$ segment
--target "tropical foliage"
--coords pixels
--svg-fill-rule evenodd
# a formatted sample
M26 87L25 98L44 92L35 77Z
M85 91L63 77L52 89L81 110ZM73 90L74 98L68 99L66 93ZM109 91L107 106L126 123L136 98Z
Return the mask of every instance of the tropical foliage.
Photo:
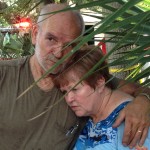
M71 55L83 45L89 41L93 39L93 37L99 34L105 34L105 41L102 39L99 40L109 45L107 53L102 60L99 61L99 64L107 58L110 62L108 66L120 66L118 65L125 66L118 71L131 70L127 78L128 80L137 81L147 78L142 84L146 86L150 86L150 79L148 78L150 75L150 65L141 72L141 68L150 61L150 4L150 0L93 0L95 1L89 0L73 0L72 2L76 4L71 6L74 6L65 10L72 9L77 10L82 9L95 11L97 14L101 14L100 16L92 14L90 15L101 20L97 22L97 24L93 26L85 32L89 32L91 30L90 34L83 37L78 38L79 43L73 50L73 51L64 57L48 71L50 72L67 58ZM19 5L23 4L17 12L21 10L22 14L29 16L37 7L42 1L19 1L14 2ZM110 57L115 53L115 55L122 53L120 57L112 61L110 61L113 57ZM97 63L94 68L92 68L89 74L93 72L97 66ZM119 51L124 47L125 51ZM46 4L50 1L45 1ZM35 16L37 15L37 10L36 12ZM61 1L56 1L59 2ZM13 8L12 11L13 13ZM94 27L94 32L93 30Z

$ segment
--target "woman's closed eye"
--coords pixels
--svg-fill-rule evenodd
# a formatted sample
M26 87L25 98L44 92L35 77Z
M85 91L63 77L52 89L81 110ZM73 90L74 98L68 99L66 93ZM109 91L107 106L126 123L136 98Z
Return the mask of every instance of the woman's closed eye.
M75 91L73 92L77 91L77 88L73 88L73 89L70 90L73 91Z
M79 93L79 89L78 88L75 88L71 89L72 92L76 94L78 91Z
M66 91L61 91L63 94L64 95L68 92Z
M61 90L64 96L65 95L68 93L72 91L72 92L76 92L77 90L77 88L73 88L69 91Z

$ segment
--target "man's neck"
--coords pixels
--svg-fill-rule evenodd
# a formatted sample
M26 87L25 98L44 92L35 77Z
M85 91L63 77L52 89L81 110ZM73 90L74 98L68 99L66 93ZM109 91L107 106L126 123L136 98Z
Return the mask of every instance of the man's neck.
M45 73L45 72L41 67L38 62L35 56L36 55L33 55L30 60L30 66L31 70L34 80L34 81L38 81L37 84L38 87L42 90L46 92L50 91L54 86L54 84L51 77L50 76L46 77L44 77L41 79L40 79Z

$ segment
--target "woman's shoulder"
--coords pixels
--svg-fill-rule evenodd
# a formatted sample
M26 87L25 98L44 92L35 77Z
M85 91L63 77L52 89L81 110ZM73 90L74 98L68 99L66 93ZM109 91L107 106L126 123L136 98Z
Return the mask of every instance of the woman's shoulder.
M117 106L124 102L128 101L132 101L134 98L134 97L126 93L119 90L114 90L113 94L114 92L113 97L113 102L114 100Z

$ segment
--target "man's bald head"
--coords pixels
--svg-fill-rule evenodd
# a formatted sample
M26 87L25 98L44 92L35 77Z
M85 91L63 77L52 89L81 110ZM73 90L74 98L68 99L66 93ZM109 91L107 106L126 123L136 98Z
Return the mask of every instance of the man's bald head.
M81 34L84 32L84 22L82 17L79 11L70 10L61 12L56 12L70 7L69 5L65 4L47 4L49 5L45 5L41 10L40 15L38 19L38 22L37 22L39 25L44 23L44 22L48 20L46 19L51 19L51 17L55 17L55 15L64 15L62 14L68 15L68 17L73 19L77 24L80 30Z

